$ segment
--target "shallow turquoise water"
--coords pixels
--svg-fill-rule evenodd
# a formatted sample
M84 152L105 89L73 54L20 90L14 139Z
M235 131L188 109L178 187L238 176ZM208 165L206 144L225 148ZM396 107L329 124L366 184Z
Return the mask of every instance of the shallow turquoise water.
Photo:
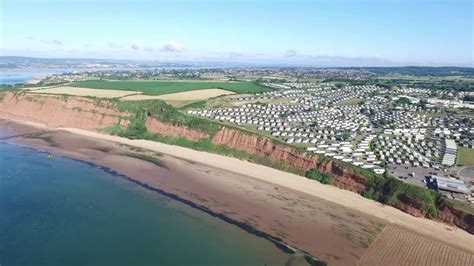
M254 236L241 229L188 206L182 203L141 187L127 180L114 176L96 167L66 158L58 158L49 161L46 154L0 142L0 266L17 265L182 265L283 265L291 256L278 249L268 240Z

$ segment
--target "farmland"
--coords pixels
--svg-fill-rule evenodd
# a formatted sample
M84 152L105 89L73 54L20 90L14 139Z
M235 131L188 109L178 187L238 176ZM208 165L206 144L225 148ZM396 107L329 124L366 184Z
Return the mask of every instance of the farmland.
M119 98L124 96L133 95L141 93L142 92L135 91L113 90L105 90L99 89L83 88L64 86L57 87L52 87L48 88L48 87L32 90L28 93L41 94L55 94L66 95L81 96L85 96L101 98Z
M156 99L165 101L176 107L177 106L181 106L189 103L195 101L206 100L210 98L217 97L223 95L228 95L236 93L230 91L219 89L202 89L202 90L173 93L162 95L145 95L141 94L137 95L132 95L121 98L123 100L131 101L150 100Z
M160 95L181 92L196 90L209 89L218 88L231 91L238 93L256 93L268 91L270 89L251 82L219 82L195 80L183 81L116 81L94 80L87 80L74 83L70 86L86 88L105 89L139 91L149 95Z
M474 261L474 255L463 250L449 245L437 240L429 238L394 225L388 225L366 252L359 262L359 265L450 265L473 265Z

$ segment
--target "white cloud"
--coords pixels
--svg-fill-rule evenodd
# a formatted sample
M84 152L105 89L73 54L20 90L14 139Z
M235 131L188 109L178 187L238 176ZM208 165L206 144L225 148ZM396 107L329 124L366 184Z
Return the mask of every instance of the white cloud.
M285 52L285 56L288 57L293 57L298 55L297 51L292 49L293 50L288 50Z
M110 48L120 48L121 46L114 42L107 42L107 46Z
M154 49L153 48L149 46L145 46L139 43L134 43L129 47L133 50L139 51L137 50L139 50L150 53L153 52Z
M241 57L245 55L239 52L230 52L229 55L229 57L233 58L236 57Z
M42 39L41 41L40 39L40 42L46 44L61 45L64 43L60 40L55 39L51 40L46 40Z
M151 47L145 47L142 49L146 52L153 52L154 49Z
M174 42L176 41L171 41L167 43L161 48L162 53L163 52L172 53L180 53L184 51L184 46L182 43Z
M52 40L52 43L57 45L61 45L64 43L62 41L58 40L54 39L56 40Z

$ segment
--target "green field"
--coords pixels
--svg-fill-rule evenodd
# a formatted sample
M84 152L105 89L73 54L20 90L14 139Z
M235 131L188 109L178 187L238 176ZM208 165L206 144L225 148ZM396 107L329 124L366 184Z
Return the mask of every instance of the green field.
M149 95L159 95L187 91L204 89L219 88L239 93L257 93L271 90L252 82L218 82L194 80L172 81L116 81L94 80L88 80L72 83L70 86L88 88L124 90L139 91Z
M359 98L355 97L356 98L351 98L340 102L335 105L342 106L347 106L356 105L365 101Z
M465 147L462 147L458 146L458 152L457 157L458 155L457 163L458 165L467 166L474 166L474 149Z

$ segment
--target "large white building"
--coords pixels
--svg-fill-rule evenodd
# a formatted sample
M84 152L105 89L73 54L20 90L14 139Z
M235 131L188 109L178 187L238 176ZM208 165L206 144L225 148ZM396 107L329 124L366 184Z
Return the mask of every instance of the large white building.
M457 151L457 147L455 141L451 139L445 139L446 145L445 152L442 160L442 164L446 166L451 166L455 164Z

